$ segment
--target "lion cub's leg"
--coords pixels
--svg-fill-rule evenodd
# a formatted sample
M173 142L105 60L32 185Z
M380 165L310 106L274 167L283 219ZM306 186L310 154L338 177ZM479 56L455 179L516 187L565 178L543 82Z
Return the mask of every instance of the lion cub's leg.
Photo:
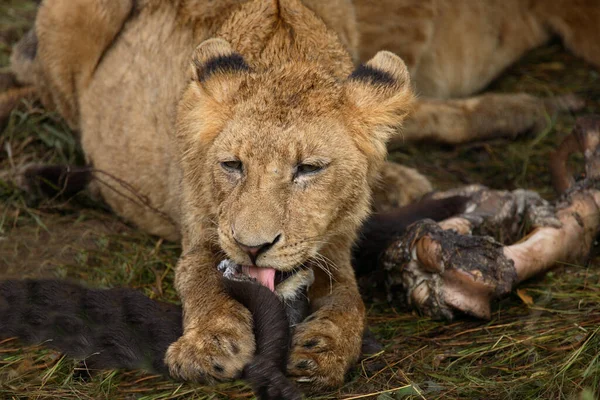
M500 137L514 137L524 133L546 129L549 115L559 111L577 110L584 106L583 101L576 97L568 95L545 99L538 98L527 94L487 94L466 99L446 100L420 99L417 104L413 113L407 118L400 134L393 138L387 147L391 149L398 148L407 141L433 140L450 144L458 144L475 140L482 140Z
M429 180L415 169L411 168L392 162L387 162L382 166L379 180L373 190L373 210L377 212L382 212L404 206L414 202L421 198L424 194L431 192L433 188Z
M342 262L336 262L336 255L324 254L326 261L319 269L315 269L315 282L308 293L313 313L303 322L296 327L292 342L291 354L288 363L288 374L299 382L309 383L309 390L339 387L344 381L345 374L360 356L362 339L365 323L365 309L357 286L349 259ZM320 268L329 269L327 274Z
M177 378L190 381L203 381L231 379L239 377L244 367L251 359L255 350L255 344L250 311L226 294L217 266L218 262L210 250L198 249L186 252L178 261L175 285L182 300L184 316L183 320L184 332L183 336L169 347L165 359L171 375Z
M37 48L36 63L45 81L45 95L52 96L53 103L65 119L75 128L78 124L78 95L87 85L99 61L120 30L132 11L133 0L45 0L40 7L36 20L35 29L39 42ZM44 93L41 98L46 104Z

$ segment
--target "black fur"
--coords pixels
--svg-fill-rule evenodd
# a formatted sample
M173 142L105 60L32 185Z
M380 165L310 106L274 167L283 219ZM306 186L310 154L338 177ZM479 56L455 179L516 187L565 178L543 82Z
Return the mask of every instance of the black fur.
M300 323L309 315L309 311L310 305L308 301L308 289L309 288L305 287L297 290L301 291L299 292L295 298L291 300L289 299L285 301L285 305L286 313L288 320L290 326L294 326Z
M204 64L196 63L197 75L199 81L201 82L207 80L212 75L216 73L233 72L244 72L250 70L249 66L241 55L237 53L225 56L220 56L210 59Z
M392 75L384 71L372 67L365 64L361 64L350 74L350 79L364 82L377 85L394 85L396 81L395 80Z
M59 280L10 280L0 282L0 338L19 337L23 342L33 344L42 343L75 358L84 359L83 365L89 370L121 368L132 369L141 368L168 375L168 369L164 362L164 356L169 345L183 335L181 306L155 301L132 289L88 289L79 285ZM256 346L256 353L251 363L244 368L242 378L248 381L260 399L301 399L301 394L285 376L290 334L285 308L276 296L267 288L253 282L224 280L223 283L229 294L248 308L253 315Z
M27 343L43 343L74 358L85 359L85 364L90 370L110 368L142 368L165 374L169 373L162 359L168 347L182 335L181 308L177 305L153 301L137 291L129 289L89 289L73 283L59 280L8 280L0 283L0 337L6 338L15 336Z
M232 297L249 309L253 316L256 351L254 358L244 369L243 376L251 385L255 394L261 399L301 399L302 395L294 385L285 376L290 340L290 330L285 308L276 296L267 288L258 284L225 280L227 290Z

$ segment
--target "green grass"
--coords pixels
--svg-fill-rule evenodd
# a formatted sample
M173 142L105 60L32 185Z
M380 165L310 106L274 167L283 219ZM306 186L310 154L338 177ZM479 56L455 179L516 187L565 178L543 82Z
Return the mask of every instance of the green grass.
M348 383L342 389L314 398L323 399L347 398L408 399L597 399L600 394L600 278L598 257L593 257L587 266L560 265L551 273L522 285L521 289L533 299L533 305L526 305L516 292L495 304L491 322L463 319L451 323L433 321L385 303L368 303L370 325L385 346L385 351L364 361L352 370ZM140 232L111 214L102 203L84 194L66 204L30 198L9 182L9 172L29 162L60 163L82 163L83 157L74 135L58 117L34 104L25 104L14 112L0 139L0 211L0 275L5 276L59 276L81 281L97 287L127 286L137 288L152 298L177 302L173 286L173 269L180 251L178 246ZM55 352L36 347L24 347L14 339L0 343L0 398L82 399L169 399L252 398L250 390L241 383L228 383L213 387L178 383L137 371L106 371L83 383L74 376L75 363ZM535 137L525 137L512 141L496 140L453 148L428 144L412 145L390 155L392 159L418 168L442 188L475 182L498 188L526 187L540 191L545 198L553 199L547 164L549 154L572 128L576 115L562 115L553 120L551 129ZM600 112L600 78L598 72L566 52L556 43L534 51L491 85L494 91L525 91L542 96L577 92L588 101L587 108L577 115ZM34 13L34 3L28 0L11 0L0 3L0 67L7 65L10 45L30 26Z

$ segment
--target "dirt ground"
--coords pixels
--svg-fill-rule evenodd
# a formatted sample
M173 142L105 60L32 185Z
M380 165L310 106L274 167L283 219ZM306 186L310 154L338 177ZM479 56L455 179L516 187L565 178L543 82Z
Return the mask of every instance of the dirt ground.
M600 399L600 259L594 256L587 265L559 265L547 275L530 281L496 305L490 322L464 318L451 323L434 321L386 303L370 302L368 317L373 330L386 349L355 367L346 385L338 391L324 394L316 399L485 399ZM178 301L172 287L173 269L179 253L178 246L141 233L111 214L102 203L83 193L67 203L31 198L11 183L10 174L26 163L82 163L82 155L75 136L57 115L43 110L38 104L24 103L12 116L0 136L0 277L24 277L57 276L80 281L95 287L129 286L159 300ZM576 116L600 112L600 73L565 51L558 42L533 51L488 88L500 92L524 91L542 96L576 93L585 99L588 106L576 115L561 115L551 121L551 128L538 134L513 140L498 140L453 147L426 144L412 145L389 155L392 160L418 168L441 189L476 182L500 189L527 188L537 190L546 198L554 199L547 165L549 152L570 132ZM0 343L0 398L81 399L175 399L252 398L251 390L239 381L212 387L177 383L139 371L106 371L85 382L74 376L74 362L53 351L20 345L15 339ZM11 45L29 28L35 15L35 0L1 0L0 5L0 69L7 66Z

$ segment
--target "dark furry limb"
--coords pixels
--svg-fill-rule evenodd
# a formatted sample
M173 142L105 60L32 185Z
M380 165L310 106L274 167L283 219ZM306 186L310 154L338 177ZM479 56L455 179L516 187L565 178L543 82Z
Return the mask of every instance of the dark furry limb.
M181 308L177 305L155 301L132 289L89 289L76 284L60 280L8 280L0 283L0 338L17 337L29 344L43 343L47 346L60 351L71 357L85 360L84 364L89 370L111 368L141 368L167 375L168 370L162 359L168 347L182 335Z
M7 280L0 283L0 338L18 337L26 343L36 344L40 343L64 353L70 357L84 359L83 365L89 370L121 368L130 369L140 368L157 372L168 376L168 369L164 362L164 355L169 345L183 335L181 306L153 300L132 289L89 289L79 285L59 280ZM224 279L223 283L229 294L249 309L254 319L254 329L257 351L252 362L245 367L242 378L248 381L259 399L301 399L301 393L285 376L285 371L290 338L290 332L285 309L278 297L267 288L250 281L237 281Z
M285 375L288 357L288 352L291 338L288 320L284 306L274 294L267 288L259 284L230 280L224 280L227 290L232 297L250 310L254 321L254 332L256 343L256 352L251 362L245 366L242 377L250 383L255 394L261 399L302 399L300 392Z

